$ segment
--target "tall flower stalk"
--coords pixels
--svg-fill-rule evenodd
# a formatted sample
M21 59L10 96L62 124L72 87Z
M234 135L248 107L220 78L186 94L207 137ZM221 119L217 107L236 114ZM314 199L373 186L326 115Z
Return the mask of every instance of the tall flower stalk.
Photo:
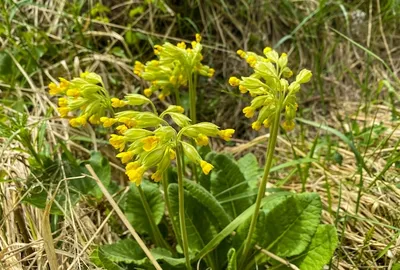
M292 70L287 66L288 60L287 56L284 52L280 56L277 52L266 46L263 52L265 56L261 56L251 52L238 51L239 56L244 59L254 69L254 73L247 77L231 77L229 80L230 85L239 87L240 92L244 94L248 92L253 98L250 105L244 108L243 112L247 118L253 118L258 110L257 120L252 123L253 130L260 130L262 126L270 129L270 133L263 176L261 181L256 200L254 212L252 216L247 236L244 242L241 259L239 261L239 270L243 267L246 259L251 248L253 235L255 230L262 199L264 197L267 183L273 159L277 139L281 123L282 114L284 114L284 120L281 125L286 131L290 131L296 126L294 121L297 109L296 94L300 89L300 85L309 81L312 75L310 71L305 69L301 70L294 81L289 84L288 80L293 74Z

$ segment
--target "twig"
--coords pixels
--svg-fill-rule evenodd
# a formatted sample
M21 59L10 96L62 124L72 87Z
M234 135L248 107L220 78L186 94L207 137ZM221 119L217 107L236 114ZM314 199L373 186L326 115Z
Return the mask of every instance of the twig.
M286 260L266 250L261 248L260 246L256 245L255 244L255 248L259 250L263 253L275 260L288 267L294 270L301 270L298 267Z
M132 226L123 213L117 204L109 193L96 174L90 164L86 164L86 167L109 202L121 220L127 228L139 245L145 253L150 260L154 267L158 270L162 270L162 269L151 253L149 249L148 249L143 241Z
M93 241L97 236L106 224L109 219L112 215L114 213L115 209L113 209L108 215L93 235L79 253L74 260L69 266L67 270L71 270L82 256L85 252L88 247L90 246ZM123 193L118 202L119 203L125 195L129 189L127 186Z

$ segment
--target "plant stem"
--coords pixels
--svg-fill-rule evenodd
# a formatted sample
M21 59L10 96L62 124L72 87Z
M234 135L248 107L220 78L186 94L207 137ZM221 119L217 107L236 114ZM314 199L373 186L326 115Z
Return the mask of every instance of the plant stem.
M191 269L189 254L188 241L185 220L184 195L183 164L183 154L182 147L180 143L177 143L176 159L177 161L178 184L178 190L179 210L179 214L180 226L182 241L182 245L184 253L186 264L187 269Z
M168 184L169 186L168 179L168 172L166 171L165 170L162 181L164 192L164 198L165 200L168 213L171 220L173 230L179 245L183 246L182 245L181 240L179 237L179 230L171 207L168 192Z
M137 186L139 192L141 201L143 205L146 215L151 227L152 235L157 246L166 248L172 251L172 249L170 245L166 242L159 229L157 225L154 221L152 213L150 207L144 194L143 190L141 186Z
M189 91L190 109L190 117L192 121L192 122L190 123L195 124L197 123L196 114L196 85L194 82L194 76L196 76L194 73L190 74L188 82L189 86ZM197 81L196 79L195 81Z
M271 126L271 130L266 157L266 161L264 169L264 173L261 181L256 200L255 209L251 221L247 237L244 244L244 247L238 269L243 269L243 264L247 257L250 248L251 242L252 237L255 230L261 203L263 197L264 197L269 174L272 163L276 143L279 130L280 114L280 106L276 112L276 116Z

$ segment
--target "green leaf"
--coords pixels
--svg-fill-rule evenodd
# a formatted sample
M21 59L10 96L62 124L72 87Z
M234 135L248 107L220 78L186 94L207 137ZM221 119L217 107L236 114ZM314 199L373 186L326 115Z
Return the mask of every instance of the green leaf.
M141 248L137 242L131 239L125 239L117 242L113 244L100 246L100 250L104 255L107 259L117 263L121 262L129 264L133 263L136 264L141 265L145 263L147 258L144 252Z
M222 201L227 200L230 198L250 191L250 188L243 174L240 170L236 162L229 157L222 154L217 154L212 161L214 168L211 174L211 193L216 197L218 201ZM248 208L253 202L254 196L231 201L223 205L224 208L228 214L231 218L235 218Z
M155 248L151 250L151 252L155 259L160 262L160 264L163 268L163 262L167 263L169 265L174 267L174 269L179 268L185 268L185 258L173 258L171 252L166 249L162 248Z
M289 259L289 261L297 266L303 270L318 270L322 269L324 265L328 264L338 244L338 239L336 230L334 226L330 225L319 225L315 234L311 242L306 251L302 254L296 257ZM286 266L281 266L276 269L290 269Z
M259 165L257 159L255 155L251 153L248 153L237 161L238 164L240 169L246 180L250 182L254 181L257 182L257 181L263 174L263 170Z
M8 75L12 73L13 63L13 62L9 54L3 51L1 51L0 54L0 76L3 76Z
M122 268L115 263L108 259L100 249L98 246L91 254L90 257L91 260L96 266L101 267L107 270L123 270L123 268Z
M255 205L253 204L236 218L227 226L221 231L196 255L195 259L199 259L204 257L208 253L218 246L227 236L231 235L234 230L240 225L244 222L249 219L254 212ZM280 196L285 196L289 194L288 192L279 192L281 193L276 193L262 199L261 203L261 207L267 204L271 203L276 200L281 200Z
M213 238L216 233L216 230L214 226L214 222L212 221L213 215L201 204L199 204L197 200L187 191L184 191L184 197L185 219L188 238L190 252L195 252L200 250ZM171 211L173 212L173 216L176 220L176 223L179 224L179 211L178 188L178 184L170 184L168 188L168 194L171 201Z
M88 162L91 166L105 187L109 187L111 180L111 168L107 159L99 152L92 152L90 158ZM92 190L91 188L88 193L92 195L98 199L102 198L103 194L97 184L94 182ZM91 180L93 184L93 180L91 179L85 179L85 181L89 180ZM83 169L86 170L86 168Z
M237 261L236 250L233 248L231 248L228 252L228 261L227 270L236 270L237 268Z
M210 213L215 217L218 222L218 224L221 229L227 226L231 221L229 217L219 202L203 187L198 184L194 183L193 181L185 180L184 184L186 189L189 191L190 195L194 197L197 201L199 203L209 210Z
M140 233L152 234L150 223L140 197L139 191L135 184L130 185L130 190L123 204L123 208L125 212L127 218L136 230ZM147 181L143 181L141 185L144 194L152 214L152 218L157 226L160 222L164 214L165 204L163 200L162 195L157 184Z
M258 240L260 246L277 255L283 257L288 257L297 255L303 252L310 243L315 233L320 222L320 218L322 207L319 195L315 193L304 193L294 195L289 197L285 200L266 213L264 211L264 219L259 220L264 224L258 224L257 229L255 234Z

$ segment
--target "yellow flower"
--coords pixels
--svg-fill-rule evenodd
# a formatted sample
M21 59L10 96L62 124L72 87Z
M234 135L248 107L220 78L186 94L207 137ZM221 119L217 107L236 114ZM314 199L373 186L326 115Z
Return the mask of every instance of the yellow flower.
M256 121L252 123L252 128L257 131L260 130L261 126L261 123L258 121Z
M137 121L128 117L121 117L117 119L118 121L119 122L124 123L127 127L132 128L130 127L135 127L137 125Z
M133 151L128 151L126 152L122 152L116 155L117 158L120 158L122 163L127 163L132 159L134 155Z
M172 160L176 158L176 153L173 149L169 149L170 160L171 159Z
M155 173L151 175L151 180L152 178L155 182L159 182L162 178L162 173L160 171L156 171Z
M199 146L205 146L209 144L209 140L208 137L203 134L199 134L195 140L196 144Z
M125 138L124 136L120 136L115 134L111 134L111 138L109 140L110 144L116 149L120 150L118 151L123 151L125 147Z
M133 162L129 162L126 166L126 171L139 168L140 167L140 163L139 161L135 161Z
M242 85L239 85L239 89L242 94L246 94L244 93L248 92L248 89Z
M199 42L197 43L201 42L202 37L201 36L198 32L195 36L196 42Z
M240 81L241 80L236 77L230 77L229 82L230 85L233 86L238 86L240 82Z
M246 57L246 53L242 50L238 50L237 53L241 58L245 58Z
M143 145L143 149L147 152L148 152L154 149L157 145L160 139L155 136L149 136L145 138L140 141L145 145Z
M60 116L64 118L67 117L67 116L69 112L70 111L68 107L61 107L57 108L57 109L60 114Z
M212 68L210 68L207 75L209 77L213 77L215 73L215 70Z
M127 129L128 131L128 127L125 125L120 125L116 127L116 130L121 134L123 134Z
M152 94L153 93L151 89L150 88L146 88L145 90L144 88L144 94L146 97L150 97Z
M263 122L264 127L266 128L270 127L271 124L269 120L267 119L266 118Z
M177 44L177 47L182 49L186 49L186 45L185 42L181 42Z
M117 108L123 107L127 105L127 102L119 99L117 98L112 98L111 97L112 107Z
M103 127L110 127L117 122L117 120L113 118L103 117L100 118L100 122L104 123L103 124Z
M49 89L49 94L53 96L58 94L61 93L61 89L54 83L52 82L48 85Z
M263 51L264 54L266 54L272 51L272 48L268 47L265 47Z
M232 136L235 131L234 129L224 129L226 130L222 130L218 131L218 136L219 134L220 138L224 139L226 141L230 141L230 140Z
M210 171L214 168L214 166L207 162L203 160L201 160L200 163L200 165L204 174L208 175Z
M245 115L246 118L252 118L254 116L255 110L253 107L249 106L245 107L242 111Z
M71 89L67 90L67 96L74 97L79 97L80 95L80 90L75 88L73 89Z
M160 53L163 49L163 47L159 45L155 45L154 48L154 53L155 55L159 55Z
M128 176L130 181L133 182L138 186L140 185L143 177L143 174L145 170L143 166L141 166L137 168L132 168L126 171L126 173Z
M69 87L70 82L63 78L59 78L60 82L59 87L62 93L63 92Z
M96 125L101 123L100 120L100 116L96 114L95 114L91 116L90 115L89 121L91 124Z
M284 121L282 124L283 129L287 131L288 132L293 130L295 126L295 124L293 120L289 120L291 121Z
M139 61L135 61L134 70L133 68L134 74L135 74L139 76L140 76L144 69L144 65L140 62Z
M69 122L71 126L75 127L79 127L84 125L88 122L87 121L85 116L80 116L76 118L72 118Z
M255 56L251 55L252 56L247 57L246 62L252 67L254 67L257 61L257 58Z
M158 98L162 101L164 101L166 96L164 96L166 95L162 93L158 95Z
M65 98L62 97L58 99L58 105L61 107L66 107L68 104L68 100Z

